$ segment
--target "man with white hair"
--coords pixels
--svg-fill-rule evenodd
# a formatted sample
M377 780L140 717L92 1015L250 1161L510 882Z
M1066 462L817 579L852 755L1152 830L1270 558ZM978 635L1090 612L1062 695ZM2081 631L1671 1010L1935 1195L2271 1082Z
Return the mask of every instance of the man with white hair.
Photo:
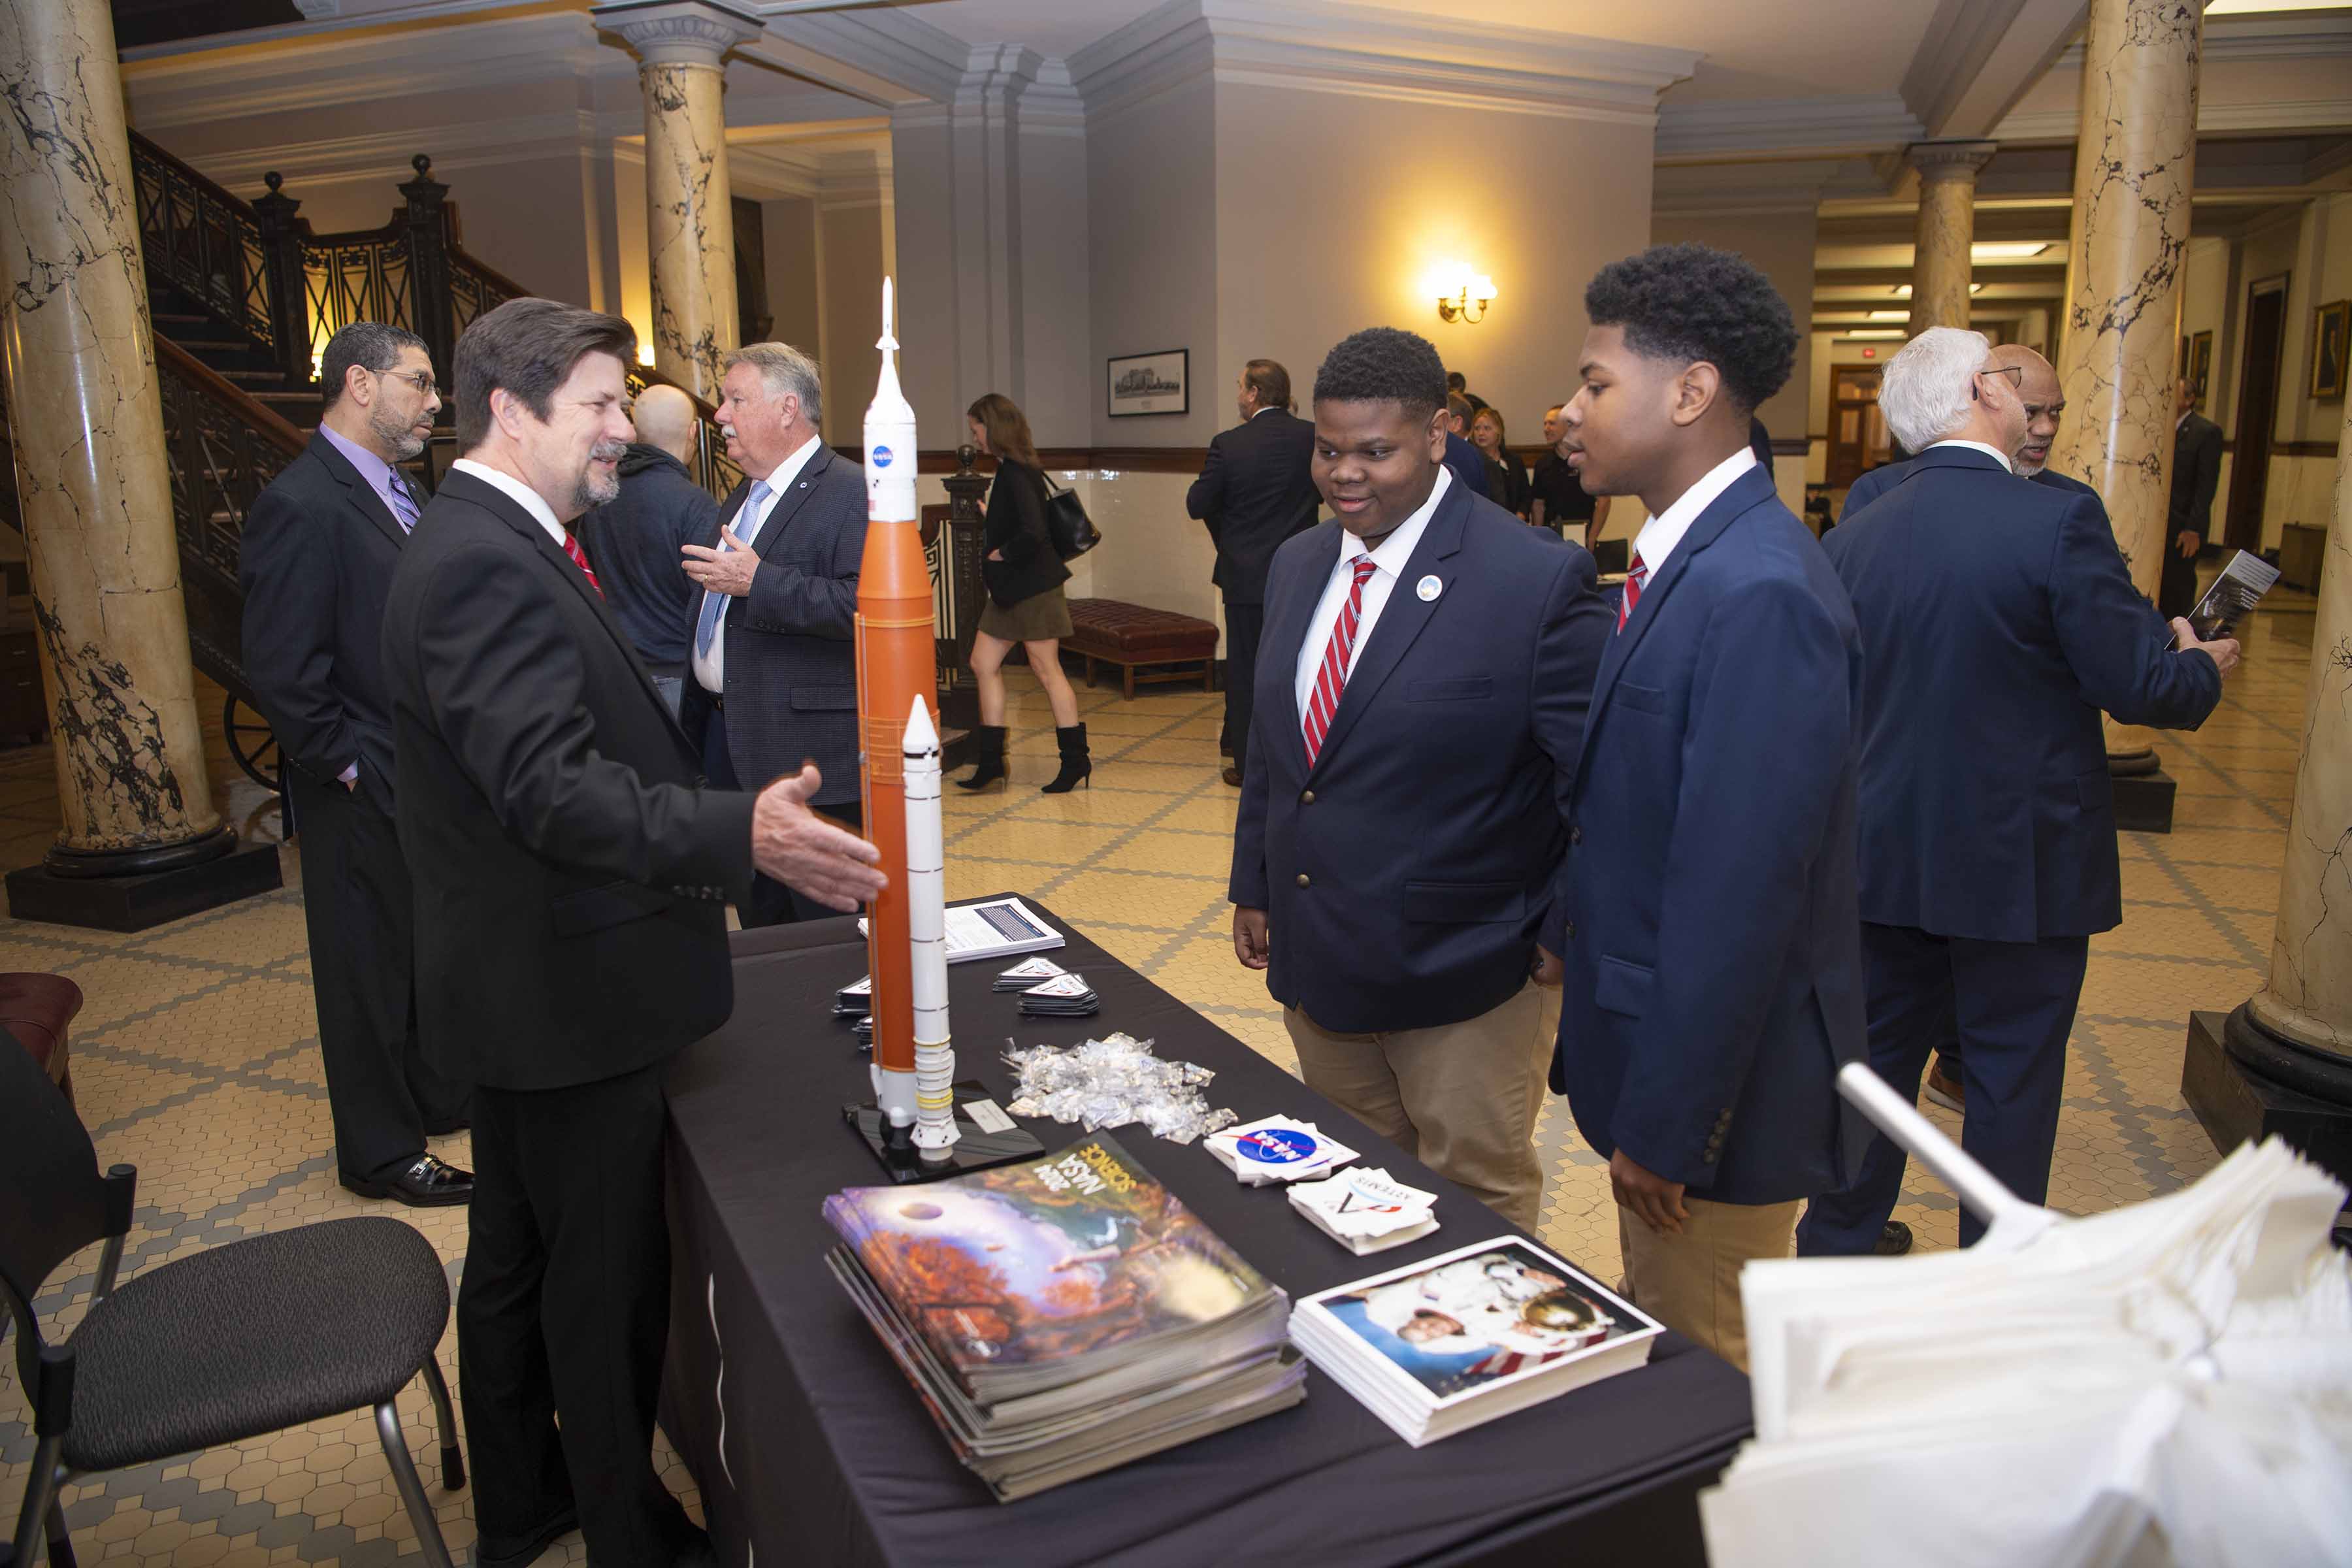
M2026 443L2025 367L1996 359L1980 333L1938 327L1914 338L1887 365L1879 402L1895 437L1917 453L1887 492L1822 542L1853 604L1864 651L1860 868L1871 1064L1901 1095L1915 1096L1929 1047L1956 1024L1967 1088L1962 1145L2025 1201L2045 1199L2071 1031L2092 936L2121 922L2119 871L2101 711L2131 724L2193 729L2212 710L2239 653L2235 641L2200 642L2185 620L2168 626L2133 585L2095 497L2019 480L2011 456ZM1814 1199L1797 1232L1801 1255L1874 1252L1900 1190L1905 1154L1880 1135L1851 1187ZM1958 1239L1970 1245L1984 1226L1963 1212Z
M701 748L713 785L753 789L813 760L825 781L813 803L824 815L862 828L854 627L867 515L862 467L828 447L817 434L823 414L817 362L787 343L747 344L727 355L717 416L729 453L747 477L720 507L718 530L683 552L696 607L680 718L687 735ZM746 928L775 924L826 913L824 905L763 879L738 914Z
M614 500L593 509L581 520L580 534L614 614L675 715L678 711L695 609L699 596L679 569L687 545L702 545L717 536L717 499L696 479L688 466L698 454L699 426L694 400L678 387L658 384L646 387L631 410L635 437L618 466L620 493Z
M2054 368L2040 353L2021 344L2002 344L1991 350L1990 360L1996 370L2005 372L2015 366L2019 373L2015 390L2024 415L2021 440L2011 455L2014 474L2077 495L2097 496L2092 486L2048 468L2052 447L2067 405ZM1910 458L1902 462L1883 465L1862 475L1850 489L1842 508L1842 519L1856 516L1865 505L1892 489L1909 470Z

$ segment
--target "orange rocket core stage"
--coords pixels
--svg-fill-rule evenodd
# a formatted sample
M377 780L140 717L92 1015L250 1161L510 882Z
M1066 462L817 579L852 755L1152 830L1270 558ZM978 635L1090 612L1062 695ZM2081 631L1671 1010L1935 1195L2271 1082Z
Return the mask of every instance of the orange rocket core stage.
M914 1055L902 742L912 702L919 696L937 725L933 593L916 520L869 522L860 568L856 644L865 828L891 879L867 910L874 1062L886 1070L912 1073Z

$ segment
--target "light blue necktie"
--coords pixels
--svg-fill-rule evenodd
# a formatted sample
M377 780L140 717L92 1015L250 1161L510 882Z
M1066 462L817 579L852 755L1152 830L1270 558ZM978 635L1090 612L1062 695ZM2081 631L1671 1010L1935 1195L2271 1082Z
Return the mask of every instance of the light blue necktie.
M695 647L697 658L707 656L713 643L730 595L707 588L698 622ZM747 516L757 520L763 503L774 493L764 479L753 482L743 506L737 514L739 520ZM732 552L725 540L722 531L719 549L721 553Z
M412 494L403 478L396 470L387 470L390 495L392 499L392 510L404 533L413 531L419 516L418 509Z

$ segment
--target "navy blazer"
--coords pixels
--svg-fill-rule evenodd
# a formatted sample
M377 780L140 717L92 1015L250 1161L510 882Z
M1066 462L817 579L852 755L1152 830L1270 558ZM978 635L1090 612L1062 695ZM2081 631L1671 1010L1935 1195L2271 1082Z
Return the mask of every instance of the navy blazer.
M1314 425L1283 409L1268 408L1213 437L1202 471L1187 491L1187 513L1205 522L1218 552L1213 578L1228 605L1263 605L1269 564L1275 550L1289 537L1315 525L1321 500L1313 477Z
M1570 845L1546 944L1564 959L1563 1017L1552 1077L1590 1146L1605 1157L1620 1148L1643 1167L1715 1201L1765 1205L1838 1189L1857 1166L1867 1128L1835 1094L1834 1073L1867 1054L1854 854L1862 645L1846 596L1811 533L1780 500L1761 467L1745 472L1699 515L1651 581L1602 659L1576 774Z
M1901 462L1882 465L1863 474L1851 487L1840 512L1840 521L1857 516L1862 508L1894 488L1908 473L1915 459L1906 459ZM2030 478L2031 481L2069 493L2097 497L2097 492L2088 484L2046 468Z
M289 760L323 783L334 783L345 767L359 764L359 784L388 816L395 809L393 723L383 674L381 636L386 594L408 538L379 494L326 437L314 431L305 450L291 460L254 500L242 532L239 572L243 592L242 657L254 701Z
M854 628L867 516L863 468L820 444L790 489L776 500L751 549L761 559L749 595L730 600L723 616L727 751L740 784L753 791L812 759L823 775L814 805L837 805L860 799ZM692 672L690 640L679 721L698 752L713 707ZM749 497L749 480L730 492L705 544L716 547ZM701 595L696 594L691 614L700 615Z
M1595 668L1611 624L1590 554L1454 487L1448 488L1356 659L1314 768L1307 769L1295 677L1309 622L1343 552L1354 548L1331 521L1286 542L1274 555L1229 891L1234 904L1267 910L1272 946L1268 992L1328 1029L1346 1033L1433 1027L1490 1011L1527 984L1534 941L1563 841L1564 809ZM1425 599L1417 585L1433 577L1439 589Z
M1940 446L1914 459L1894 489L1825 538L1824 548L1856 606L1868 659L1863 707L1862 918L1948 936L2017 942L2105 931L2121 921L2116 826L2101 710L2126 723L2193 729L2219 701L2221 678L2210 657L2173 653L2169 626L2133 585L2096 496L2018 480L1984 453Z

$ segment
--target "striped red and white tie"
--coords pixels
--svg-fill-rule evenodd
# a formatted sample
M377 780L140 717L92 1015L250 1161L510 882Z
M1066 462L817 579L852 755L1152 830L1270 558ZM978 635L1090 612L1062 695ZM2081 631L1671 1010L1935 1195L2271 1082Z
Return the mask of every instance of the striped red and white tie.
M566 554L581 570L600 597L604 597L600 584L576 535L567 531L564 536L563 548Z
M1622 631L1639 601L1649 573L1649 567L1636 552L1632 558L1631 570L1622 587L1616 629Z
M1364 586L1377 568L1370 555L1361 555L1353 563L1353 579L1349 594L1335 624L1312 690L1303 726L1307 763L1312 769L1339 702L1350 664L1360 616Z

